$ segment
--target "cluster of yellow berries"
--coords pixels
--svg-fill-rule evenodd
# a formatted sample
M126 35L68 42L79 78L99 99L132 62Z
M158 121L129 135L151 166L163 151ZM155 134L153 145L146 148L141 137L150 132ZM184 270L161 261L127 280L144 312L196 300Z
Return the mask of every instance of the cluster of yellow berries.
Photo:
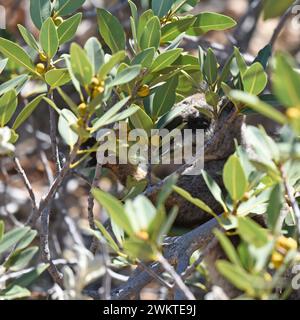
M271 260L272 263L275 269L278 269L283 264L285 257L290 250L296 250L297 248L297 242L292 238L288 238L284 236L280 236L276 241L275 249L272 255Z
M171 16L173 17L167 16L166 16L161 19L160 20L161 24L164 25L169 23L178 21L180 19L176 16Z
M36 64L36 68L35 68L37 73L42 74L44 74L47 70L45 63L48 61L47 55L43 52L40 52L39 54L39 58L40 62Z
M104 92L105 88L105 81L100 81L97 77L93 77L90 87L91 93L92 98L94 98L100 94Z
M47 66L48 59L47 55L43 52L40 52L39 55L39 63L37 63L35 68L36 72L42 75L48 71L54 68L54 67L51 63Z
M139 97L145 97L149 96L150 92L150 89L148 85L143 85L138 89L137 93Z

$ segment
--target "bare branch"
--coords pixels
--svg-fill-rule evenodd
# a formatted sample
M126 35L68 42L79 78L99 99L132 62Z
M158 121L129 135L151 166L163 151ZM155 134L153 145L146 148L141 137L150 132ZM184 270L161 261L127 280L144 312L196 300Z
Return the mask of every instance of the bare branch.
M171 275L175 283L176 287L182 291L182 292L188 300L195 300L195 298L191 291L190 290L185 284L180 276L174 269L163 255L159 255L159 261L165 270L166 271Z
M14 156L13 160L15 164L16 169L21 177L28 192L29 196L31 200L33 211L36 212L37 210L37 206L35 194L34 195L33 189L29 180L26 174L24 169L22 167L18 158Z
M300 4L300 1L298 0L294 2L294 4L289 7L286 12L282 15L278 24L273 33L272 37L270 41L270 45L273 47L283 29L291 14L294 6Z
M175 266L179 264L182 257L186 255L190 257L195 250L205 248L206 246L213 238L212 230L218 226L217 220L213 219L191 231L179 237L171 238L167 238L164 245L164 256L170 265ZM129 299L135 296L136 292L140 291L154 279L148 272L141 270L139 266L132 274L127 282L112 292L112 299L119 300ZM165 270L159 262L154 262L150 267L152 271L158 274Z

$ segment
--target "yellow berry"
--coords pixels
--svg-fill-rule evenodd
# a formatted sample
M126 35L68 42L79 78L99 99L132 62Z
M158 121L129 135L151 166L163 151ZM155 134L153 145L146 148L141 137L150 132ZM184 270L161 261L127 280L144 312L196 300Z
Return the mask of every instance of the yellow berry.
M294 108L289 108L286 113L288 118L293 119L291 120L300 119L300 108L296 107L292 107Z
M36 66L36 70L39 74L43 74L44 73L46 69L44 64L42 63L38 63Z
M64 19L61 17L55 17L57 18L53 18L55 19L53 20L55 25L58 27L59 26L64 22Z
M138 238L145 241L149 240L149 235L147 231L142 230L140 231L135 235L138 237Z
M92 86L97 87L95 86L99 86L100 82L98 78L94 77L92 79L92 83L91 81Z
M275 269L281 268L280 267L282 264L284 260L284 256L281 254L277 252L274 252L272 255L271 261Z
M294 239L289 237L290 238L283 237L285 236L281 236L277 239L276 243L276 247L280 249L284 249L288 251L291 250L296 250L297 248L297 243Z
M96 87L95 87L92 93L92 97L94 98L100 94L102 94L104 91L104 87L100 86Z
M49 61L48 60L47 56L44 52L40 52L39 55L39 57L40 61L45 62Z
M78 107L78 109L80 116L84 116L86 112L87 108L87 105L85 103L81 103Z
M138 92L137 92L139 97L147 97L150 93L150 89L148 85L143 85L143 86L139 88Z

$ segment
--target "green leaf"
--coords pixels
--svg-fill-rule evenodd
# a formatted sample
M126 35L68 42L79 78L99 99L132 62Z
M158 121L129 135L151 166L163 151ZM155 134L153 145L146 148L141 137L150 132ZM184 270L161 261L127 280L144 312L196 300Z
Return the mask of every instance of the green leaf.
M13 89L15 89L17 93L18 94L22 89L28 80L29 78L28 76L23 74L24 75L17 76L7 81L0 85L0 96L4 94Z
M15 90L11 90L3 95L0 99L0 127L4 127L10 120L15 112L17 107L17 95Z
M30 0L30 12L31 18L33 22L38 29L40 29L44 21L51 16L51 4L49 0Z
M149 232L149 228L156 215L156 209L152 203L149 199L142 195L139 195L133 200L130 199L126 201L124 208L130 224L133 231L136 234L141 231L145 231Z
M228 210L223 199L221 188L219 186L206 171L203 170L202 173L203 178L209 190L214 197L222 206L225 212L229 211Z
M278 0L264 0L264 19L267 20L267 19L274 18L280 16L293 4L294 0L276 1Z
M262 101L257 97L241 91L234 90L230 92L230 98L241 102L247 106L267 117L283 125L287 123L287 120L285 116L279 111L270 105Z
M150 69L150 73L151 71L152 73L160 71L170 66L180 55L182 51L182 49L172 49L161 54L155 59Z
M214 211L206 204L200 199L195 198L188 192L181 188L177 186L173 186L173 190L185 199L199 208L204 211L210 214L215 217L216 215Z
M65 55L64 57L66 65L68 70L74 87L80 96L81 98L81 100L83 100L83 96L82 94L80 82L79 82L74 73L72 68L70 56Z
M159 87L155 93L153 103L152 118L156 119L168 112L169 112L174 105L176 100L176 90L178 83L178 78L177 76L170 78L166 83Z
M16 285L23 287L27 287L31 285L49 266L48 264L43 264L45 263L38 265L38 267L31 271L23 275L17 279L13 281L10 285L10 287L12 287Z
M142 240L132 239L128 239L124 242L123 246L125 251L130 257L134 259L138 258L144 261L153 261L157 259L157 256L151 245L146 242Z
M37 235L37 231L35 230L31 230L25 234L18 243L15 248L16 252L18 250L22 250L28 247L36 237Z
M232 155L227 161L224 167L223 172L223 178L224 184L232 199L236 202L240 200L244 195L247 190L248 184L246 176L243 168L238 157L236 155Z
M111 195L107 193L100 190L100 189L93 188L92 193L94 197L99 203L107 212L113 221L120 227L125 230L125 231L128 235L132 235L133 234L133 230L130 224L130 222L125 211L121 202Z
M217 229L213 231L216 237L219 241L222 247L230 261L234 264L242 267L241 262L235 248L232 243L229 239L224 233Z
M20 227L22 228L17 228L13 229L5 234L1 240L0 243L0 254L4 253L14 245L17 244L30 229L29 227Z
M5 263L4 266L5 268L11 270L9 271L15 272L19 271L23 269L27 266L34 256L38 251L38 247L33 247L22 251L16 252L12 255L9 258Z
M119 248L117 244L114 240L110 234L106 229L99 221L95 221L95 224L102 234L107 241L108 243L115 252L118 252L119 250Z
M3 38L0 38L0 52L2 52L6 57L10 59L18 65L23 67L35 74L37 74L35 70L35 66L34 66L32 61L28 54L18 45L13 42Z
M28 297L32 296L31 295L30 291L22 287L18 286L14 285L16 286L10 286L9 288L2 291L0 291L0 300L13 300L20 299Z
M152 1L152 9L155 15L161 18L162 17L166 15L168 13L172 6L175 1L173 0L161 0L159 1Z
M55 55L57 52L59 45L59 41L56 27L52 19L53 18L48 18L43 24L41 28L40 35L40 42L43 49L46 54L47 54L48 58L52 59Z
M180 35L187 31L190 26L196 21L196 17L191 17L187 18L181 19L180 20L173 22L167 24L162 27L161 32L161 43L164 43L172 41L178 37Z
M84 4L85 0L57 0L56 9L56 16L64 16L72 14L74 12L80 8Z
M37 107L42 99L45 95L43 94L44 95L40 95L33 100L24 107L17 117L12 127L15 131L30 117L33 112Z
M71 62L72 70L75 76L82 85L89 85L91 82L93 75L93 69L91 64L86 53L78 44L74 43L71 46Z
M139 64L140 65L144 68L149 68L151 65L152 64L155 52L155 48L153 47L149 48L148 48L142 51L135 56L131 62L131 65L135 65Z
M267 84L268 79L263 67L259 62L255 62L257 63L252 64L242 76L242 79L245 91L251 94L257 95L261 93L265 88Z
M234 47L234 54L237 64L239 70L242 77L244 75L248 68L248 67L243 56L240 51L237 47Z
M251 219L247 217L238 217L238 231L239 235L244 241L257 247L261 247L267 244L268 240L268 237L267 230L262 228L262 227Z
M143 109L137 106L138 107L138 111L133 114L130 118L130 120L133 125L136 129L144 129L150 137L151 129L153 129L153 122L152 120Z
M118 119L122 118L122 113L118 115L117 115L120 110L125 106L128 101L129 101L130 97L126 97L128 98L125 98L120 101L112 107L99 119L95 122L93 126L92 133L97 131L98 130L102 127L109 124L113 123L119 120L115 120ZM135 108L131 110L137 110L136 106ZM126 111L130 110L128 109L129 110L124 110Z
M71 81L71 78L68 69L52 69L54 70L49 70L45 75L45 79L47 83L48 84L53 88L59 87L64 85Z
M254 63L257 62L261 63L264 69L266 69L268 62L272 55L272 46L269 44L264 47L264 48L260 50L257 56L254 61Z
M7 58L5 59L0 60L0 75L2 73L6 66L7 65L8 59Z
M271 193L267 209L267 220L269 229L273 231L274 232L279 232L278 228L280 227L278 224L278 220L282 209L284 204L284 199L283 197L284 193L282 189L281 184L276 184Z
M215 55L213 51L209 48L205 59L204 62L203 71L208 83L211 85L215 83L217 79L218 75L218 63Z
M197 36L203 35L209 31L227 30L235 26L236 22L231 18L227 16L221 14L208 12L203 12L196 16L196 20L194 24L188 29L187 33L188 35Z
M137 33L137 37L139 43L140 41L145 29L145 27L148 22L154 15L152 10L146 10L148 11L143 12L141 16L140 17L138 24Z
M165 128L171 121L182 114L186 108L186 106L179 106L175 108L174 108L167 113L161 117L159 119L156 124L156 128L159 129Z
M176 184L178 180L178 175L174 174L166 178L166 181L164 181L163 185L161 188L156 200L156 204L157 208L159 208L164 205L164 204L169 197L173 191L173 188Z
M0 242L2 240L5 230L5 226L4 221L0 220Z
M70 108L73 112L75 114L77 114L78 110L77 108L77 104L60 88L58 86L57 90L60 95L64 101Z
M104 61L104 53L101 44L96 37L92 37L86 42L85 47L84 47L87 53L90 62L93 68L93 75L97 75L99 70L102 65L103 65Z
M125 51L120 51L115 54L111 56L111 57L106 63L102 65L99 71L98 76L101 79L105 79L106 76L110 73L112 69L124 59L126 55L125 56Z
M115 53L121 50L124 50L126 42L125 35L123 28L119 20L110 13L104 9L98 9L97 12L98 23L100 31L100 33L105 42L109 47L111 49L112 53Z
M131 81L137 77L140 73L141 69L141 66L139 65L133 65L135 66L130 66L118 73L114 79L110 82L107 84L108 88L120 85L122 85Z
M130 0L128 0L129 5L131 10L131 16L133 17L135 26L137 27L138 23L138 11L137 7L134 2L133 2Z
M219 272L237 288L245 292L250 295L253 295L255 291L254 290L252 286L253 286L252 277L249 275L247 273L244 269L238 266L234 265L227 261L223 260L219 260L216 262L216 266Z
M76 33L77 30L82 18L82 13L78 13L64 21L57 29L58 36L59 40L59 45L60 45L67 42L73 38Z
M159 17L153 16L147 23L140 39L139 44L141 49L144 50L148 48L153 47L156 49L158 49L160 42L161 33L160 26L160 22L158 18Z
M291 107L295 107L300 105L300 93L299 89L300 85L300 74L296 72L293 68L293 63L289 57L282 54L277 54L276 59L275 70L273 76L273 80L274 90L276 95L283 104L285 106Z
M63 109L60 114L58 124L58 129L60 134L64 140L66 144L72 147L75 145L78 139L78 134L72 130L72 126L77 124L77 118L71 111L67 109Z
M41 50L40 49L39 45L37 41L34 37L30 31L29 31L23 26L19 24L18 23L18 27L21 34L25 42L32 48L37 51Z

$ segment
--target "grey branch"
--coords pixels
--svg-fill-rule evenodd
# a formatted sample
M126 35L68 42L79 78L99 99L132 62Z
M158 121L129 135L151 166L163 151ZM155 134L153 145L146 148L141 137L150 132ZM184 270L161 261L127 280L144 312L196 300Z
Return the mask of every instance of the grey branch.
M213 219L191 231L179 237L166 238L164 246L164 256L171 265L174 266L178 265L184 256L190 256L198 249L204 249L213 237L212 230L218 226L217 220ZM153 277L147 272L138 267L132 274L127 282L112 292L112 299L119 300L130 299L135 296L136 293L141 291L144 287L152 281ZM152 271L158 274L164 271L163 266L158 262L154 262L150 267Z
M291 14L294 6L300 4L300 0L298 0L294 2L294 4L289 7L286 12L282 15L278 24L273 33L272 37L270 41L270 45L273 47L283 29Z

